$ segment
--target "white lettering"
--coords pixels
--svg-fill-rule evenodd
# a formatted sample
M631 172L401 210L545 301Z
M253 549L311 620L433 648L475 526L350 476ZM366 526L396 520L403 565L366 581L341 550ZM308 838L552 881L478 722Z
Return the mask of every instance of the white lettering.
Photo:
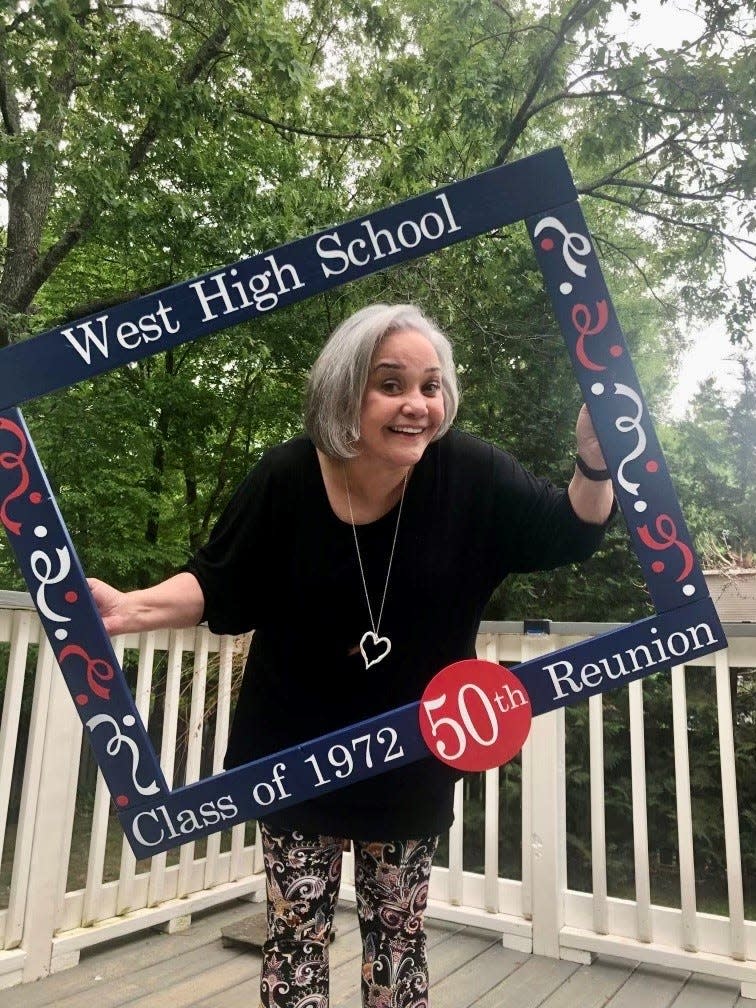
M574 670L573 666L570 661L560 660L552 665L545 665L544 668L551 675L556 697L563 698L568 694L561 689L560 683L565 681L568 682L573 693L577 693L581 692L581 688L571 677ZM562 676L557 674L557 666L562 666L565 670Z
M232 818L238 814L238 810L230 795L226 795L219 798L217 802L218 808L221 813L222 818L225 820Z
M131 825L132 831L138 842L146 846L155 846L161 842L165 834L163 830L161 829L157 839L151 841L146 839L141 831L141 827L138 821L143 817L151 818L156 822L158 821L157 812L153 809L136 814Z
M167 807L164 805L159 805L158 810L162 815L167 827L169 831L169 835L174 839L178 837L179 833L175 829L170 817Z
M399 251L399 247L395 244L392 234L386 229L381 229L376 233L370 220L362 221L361 226L365 228L371 241L374 252L374 257L376 260L381 259L389 255L396 255ZM386 238L388 242L389 252L382 251L379 242L379 238Z
M412 248L418 245L422 239L422 234L418 224L411 220L405 220L399 226L397 232L399 239L403 246L407 248ZM413 231L415 240L411 242L406 239L403 232L408 225Z
M451 233L462 230L455 220L447 197L445 193L442 193L434 197L441 202L445 211L449 225L449 233Z
M674 657L680 657L686 654L689 649L689 645L688 638L682 632L673 632L669 637L667 641L667 646ZM682 650L676 650L673 644L673 638L680 638L682 641Z
M291 796L291 794L286 791L283 784L282 776L286 769L286 765L282 762L274 764L273 773L273 781L278 789L280 798L283 799Z
M225 271L206 280L202 279L189 285L196 293L204 314L203 321L207 322L215 319L219 316L210 311L210 303L220 298L225 306L224 315L230 314L238 310L233 304L224 281ZM215 282L217 289L215 293L206 294L204 288L205 283Z
M431 212L429 212L422 217L420 221L420 228L424 236L430 240L437 240L444 232L444 222L438 214ZM430 232L427 222L430 219L437 221L438 229L435 234Z
M600 684L602 677L601 669L596 664L590 663L586 663L581 670L581 678L584 684L590 688L594 688Z
M618 662L619 666L619 671L615 673L611 670L608 659L602 658L598 661L603 667L607 676L611 679L618 679L623 673L628 674L621 663L622 662ZM620 657L616 655L612 657Z
M299 278L295 268L292 264L284 264L280 267L272 254L265 257L265 261L269 264L278 285L278 290L279 296L292 290L297 290L304 286ZM286 270L293 280L293 287L288 287L284 281L283 275Z
M260 782L253 788L253 796L255 801L259 804L265 806L270 804L275 798L275 792L272 786L266 782ZM263 799L260 795L261 789L264 789L266 795L266 799Z
M592 691L609 689L607 680L616 680L624 676L637 677L637 673L644 673L671 661L670 656L681 658L691 651L707 647L713 649L718 642L707 622L696 626L670 632L664 642L656 637L651 638L647 644L638 644L621 652L586 663L577 671L569 660L560 660L542 667L551 675L554 691L553 700L562 699L587 688ZM655 635L659 632L656 627L649 627L649 633ZM631 669L626 666L623 658L628 658L632 664ZM493 699L498 702L498 695Z
M316 249L321 259L338 259L343 261L343 266L339 269L329 269L324 263L320 263L325 277L339 275L348 269L350 260L348 255L340 249L341 244L341 240L337 231L332 233L321 236L316 243ZM328 240L332 241L339 248L335 249L327 249L323 247L323 243Z
M141 343L142 339L139 327L134 322L126 321L119 325L116 334L116 339L124 349L131 350L137 349ZM127 338L137 336L135 343L129 343Z
M107 320L109 316L104 314L95 320L100 326L101 331L100 336L93 330L91 320L80 323L76 326L60 330L87 365L91 365L91 358L90 345L93 343L104 357L108 358ZM74 334L74 328L81 330L85 341L84 347L80 344Z
M698 650L702 647L709 645L713 645L718 642L718 639L713 636L710 626L704 622L694 627L687 629L695 643L694 650ZM697 631L704 630L708 638L709 639L702 644L700 643Z
M180 323L177 321L174 328L168 319L168 313L173 311L172 306L164 306L161 299L158 303L158 307L155 312L160 318L165 330L169 333L174 334L180 330ZM153 316L145 316L149 318Z
M350 242L347 248L348 257L353 264L359 266L367 265L371 259L368 253L367 258L362 259L358 258L354 250L358 245L362 250L366 249L366 242L361 238L356 238Z
M647 668L655 664L648 649L645 645L640 645L636 647L627 649L625 653L626 653L633 663L633 672L639 671L643 668ZM643 652L645 655L645 665L639 665L637 661L636 654L638 652Z

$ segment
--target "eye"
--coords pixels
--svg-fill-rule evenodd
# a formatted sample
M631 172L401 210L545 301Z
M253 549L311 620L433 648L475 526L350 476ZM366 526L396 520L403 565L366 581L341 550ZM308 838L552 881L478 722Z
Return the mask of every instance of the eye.
M400 383L393 379L388 379L383 382L381 386L382 390L388 393L397 393L400 389Z
M434 381L427 384L424 389L425 393L429 395L434 395L438 393L441 389L441 383L437 381Z

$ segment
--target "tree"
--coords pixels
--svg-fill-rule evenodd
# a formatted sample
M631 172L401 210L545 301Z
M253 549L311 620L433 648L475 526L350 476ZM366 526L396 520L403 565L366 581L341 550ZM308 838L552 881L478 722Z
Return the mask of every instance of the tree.
M253 5L190 0L125 5L101 0L47 1L0 15L0 109L8 223L0 291L4 341L155 289L334 222L560 141L567 149L647 394L662 409L685 312L719 310L707 286L721 265L727 207L753 193L746 109L753 89L739 32L744 7L705 8L701 38L675 51L638 52L612 38L607 27L610 0L576 0L543 10L501 0L446 0L432 9L416 0L322 0L292 5L275 0ZM571 468L571 429L578 398L523 230L509 229L342 290L33 404L25 410L87 565L124 586L153 579L172 569L205 534L230 488L267 443L295 431L305 372L330 328L351 309L374 298L420 300L454 336L465 390L461 423L514 450L537 471L566 476ZM606 611L637 614L645 596L628 569L616 577L622 538L606 547ZM564 574L506 598L506 606L542 605L549 584L560 584L562 613L585 611L585 585Z
M712 378L701 384L685 418L676 424L662 430L661 435L670 452L682 504L704 564L718 568L730 566L752 566L756 552L756 376L747 355L742 354L739 359L742 383L730 402Z

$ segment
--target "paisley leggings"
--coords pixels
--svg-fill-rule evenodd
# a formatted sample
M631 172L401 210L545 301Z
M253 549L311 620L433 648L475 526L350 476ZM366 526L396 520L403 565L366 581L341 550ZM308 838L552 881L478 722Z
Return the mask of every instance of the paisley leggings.
M261 974L261 1003L264 1008L329 1008L328 954L331 928L339 889L344 842L341 838L272 832L261 826L267 885L268 939L264 946ZM423 916L426 907L431 865L438 837L413 840L354 843L357 906L362 942L362 1001L364 1008L428 1008L428 977Z

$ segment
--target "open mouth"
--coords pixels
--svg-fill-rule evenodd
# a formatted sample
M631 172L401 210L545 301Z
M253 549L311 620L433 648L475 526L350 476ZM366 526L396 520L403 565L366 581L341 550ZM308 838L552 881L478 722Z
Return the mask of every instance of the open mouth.
M392 433L399 434L410 438L419 436L424 433L425 428L406 426L393 426L388 428Z

